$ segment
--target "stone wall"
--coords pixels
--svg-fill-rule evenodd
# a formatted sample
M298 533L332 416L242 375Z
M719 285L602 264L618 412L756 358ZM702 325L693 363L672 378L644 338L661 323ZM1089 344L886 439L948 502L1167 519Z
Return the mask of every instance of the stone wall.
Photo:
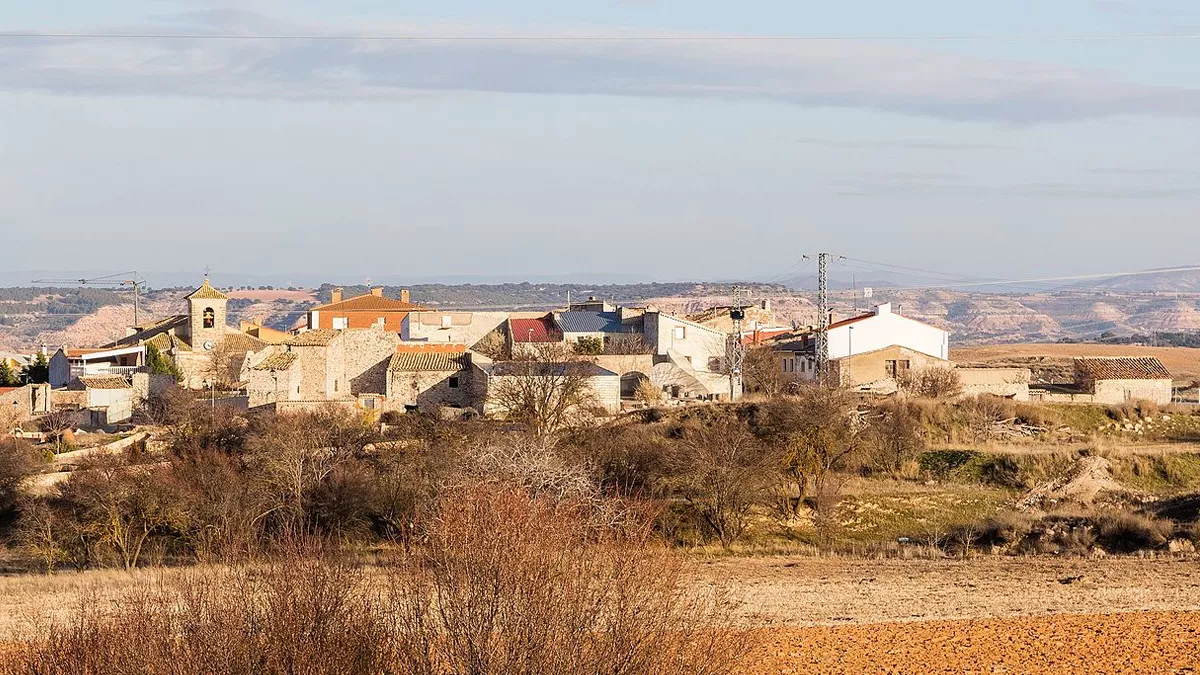
M376 394L383 395L387 392L388 378L388 366L391 358L400 342L397 333L378 328L345 331L341 336L342 340L345 377L348 380L351 394Z
M132 375L131 382L133 389L133 399L135 405L140 405L153 396L161 395L178 385L173 375L146 373L136 373Z
M33 405L34 397L33 386L24 386L5 392L0 392L0 419L15 424L19 424L31 418L33 413ZM0 435L7 435L12 429L0 429Z
M1172 381L1168 379L1151 380L1141 379L1130 379L1126 380L1095 380L1094 399L1096 403L1113 405L1131 401L1147 400L1162 405L1171 404L1173 395Z
M1013 399L1017 401L1027 401L1030 397L1029 384L1033 375L1028 368L956 368L955 371L962 385L962 396L973 396L988 394Z
M403 371L390 371L387 392L386 409L400 409L410 406L415 406L423 412L432 412L442 407L473 407L479 403L473 398L472 375L476 371L472 369L452 372L423 371L419 372Z
M894 345L886 348L830 361L830 375L844 386L857 386L892 379L888 371L888 361L908 361L910 371L936 367L952 368L950 362L907 348Z
M282 401L288 401L299 397L302 385L301 378L301 370L297 362L285 371L274 371L250 370L248 377L248 408L256 408Z

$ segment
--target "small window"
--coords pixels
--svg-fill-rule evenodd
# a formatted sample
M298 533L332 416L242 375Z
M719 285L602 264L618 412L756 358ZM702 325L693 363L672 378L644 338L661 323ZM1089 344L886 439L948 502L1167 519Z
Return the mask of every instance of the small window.
M348 325L348 317L334 317L332 323L333 329L338 330L343 330L347 329Z
M334 393L338 392L339 388L339 383L336 379L334 382Z
M203 310L203 327L206 329L211 329L215 327L215 311L210 307Z
M682 326L675 326L674 329L674 339L680 339L678 340L686 339L686 327Z
M375 323L377 325L375 326L384 327L386 322L384 317L378 317Z
M450 328L452 324L452 317L449 315L443 315L441 318L441 328Z
M458 376L453 376L449 378L449 387L453 389L459 388L460 381Z

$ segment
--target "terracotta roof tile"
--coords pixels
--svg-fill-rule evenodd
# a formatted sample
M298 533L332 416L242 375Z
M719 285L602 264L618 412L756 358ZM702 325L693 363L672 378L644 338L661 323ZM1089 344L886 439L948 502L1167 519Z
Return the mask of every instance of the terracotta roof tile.
M1076 371L1096 380L1146 380L1171 379L1171 374L1157 357L1085 357L1075 359L1074 363Z
M470 362L465 352L415 351L399 351L391 357L388 370L398 372L452 372L464 370L468 367Z
M370 294L366 294L335 303L331 303L315 307L309 311L368 312L405 312L426 310L427 308L417 304Z
M318 329L303 332L287 340L285 344L296 346L326 346L341 333L340 331L331 329Z
M252 368L257 371L280 371L289 369L298 359L297 355L292 352L281 352L268 357Z
M214 288L210 285L208 279L205 279L201 287L200 287L184 298L187 299L216 299L227 300L228 296Z
M85 376L87 375L77 378L84 389L126 389L131 388L130 384L124 377L115 375L103 375Z

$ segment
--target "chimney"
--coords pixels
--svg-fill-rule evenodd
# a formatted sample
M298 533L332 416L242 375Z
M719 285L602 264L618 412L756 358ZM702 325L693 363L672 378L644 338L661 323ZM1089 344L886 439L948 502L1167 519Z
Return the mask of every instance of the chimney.
M371 295L377 297L382 297L384 288L381 286L379 287L375 287L370 289Z
M763 299L761 302L761 309L765 311L770 312L772 307L771 306L771 299Z
M330 304L338 303L342 301L342 297L343 289L340 287L331 290L331 297Z
M400 294L400 301L406 303L410 302L410 293L409 289L401 289Z

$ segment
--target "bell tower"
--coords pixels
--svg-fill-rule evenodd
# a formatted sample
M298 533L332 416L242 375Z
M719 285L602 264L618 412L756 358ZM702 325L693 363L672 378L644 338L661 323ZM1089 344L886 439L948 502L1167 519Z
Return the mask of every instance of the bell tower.
M211 350L226 335L227 296L211 286L206 275L203 285L187 296L189 321L188 320L189 337L193 350Z

